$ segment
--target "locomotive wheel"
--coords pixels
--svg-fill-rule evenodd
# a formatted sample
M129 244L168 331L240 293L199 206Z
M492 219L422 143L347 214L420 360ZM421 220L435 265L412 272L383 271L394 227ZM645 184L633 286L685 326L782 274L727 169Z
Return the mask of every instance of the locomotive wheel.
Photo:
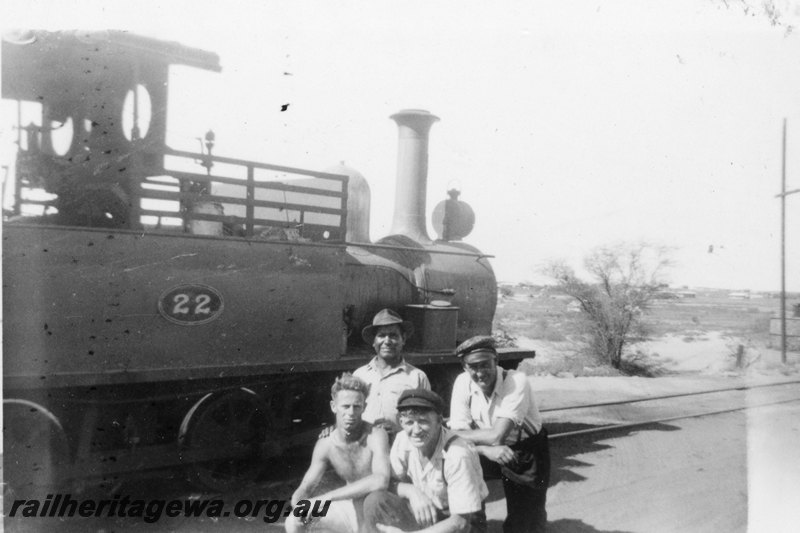
M188 473L190 481L210 489L223 492L239 488L255 480L264 467L264 444L272 425L270 415L265 405L254 392L246 388L224 393L211 393L206 395L189 410L180 428L179 441L182 452L193 452L218 454L220 458L189 462Z
M19 399L3 400L3 442L4 492L5 496L24 497L44 493L58 484L60 480L59 469L65 467L69 458L69 447L66 435L59 420L47 409L31 401Z

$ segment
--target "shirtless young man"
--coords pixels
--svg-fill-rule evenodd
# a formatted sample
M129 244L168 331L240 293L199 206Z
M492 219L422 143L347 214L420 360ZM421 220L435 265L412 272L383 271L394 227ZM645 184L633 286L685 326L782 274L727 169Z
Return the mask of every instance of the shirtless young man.
M357 533L363 499L370 492L387 489L390 477L388 437L385 431L361 420L369 387L364 382L348 373L336 379L331 391L332 395L331 408L336 417L336 426L329 436L319 439L316 443L309 468L291 500L293 508L301 499L332 500L331 504L325 517L315 518L310 521L291 516L287 520L285 526L288 533L307 531L329 531L347 533ZM321 494L314 494L327 469L332 469L347 483L343 486Z

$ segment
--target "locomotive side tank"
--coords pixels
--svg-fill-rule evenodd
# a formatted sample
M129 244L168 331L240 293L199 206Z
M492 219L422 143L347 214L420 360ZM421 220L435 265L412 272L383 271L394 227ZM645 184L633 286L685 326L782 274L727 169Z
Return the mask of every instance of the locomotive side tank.
M14 172L14 204L3 225L4 461L6 479L17 491L87 477L111 484L128 475L182 465L193 479L222 491L253 479L268 460L315 436L324 417L327 392L334 374L360 366L373 354L359 333L379 308L392 307L414 323L417 333L409 343L408 359L428 372L435 389L446 392L459 368L452 354L457 343L473 335L490 333L496 302L496 281L486 255L461 241L432 240L425 230L428 132L437 118L423 110L403 110L392 117L399 126L397 193L391 235L373 243L369 238L369 186L361 174L340 166L326 173L213 155L214 134L208 133L202 153L177 151L166 144L166 109L169 65L180 64L218 71L218 57L208 52L124 33L32 32L29 40L3 41L3 99L41 106L39 123L19 124L18 152ZM138 86L149 91L152 111L147 131L139 126ZM57 151L50 136L68 123L73 131L68 148ZM501 350L501 363L509 366L534 353L510 348ZM126 131L121 115L132 100L133 118Z

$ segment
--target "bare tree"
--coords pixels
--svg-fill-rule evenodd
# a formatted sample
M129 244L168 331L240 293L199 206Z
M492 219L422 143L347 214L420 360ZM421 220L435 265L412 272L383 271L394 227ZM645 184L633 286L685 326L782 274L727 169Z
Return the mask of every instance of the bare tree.
M623 243L599 247L588 254L584 260L584 267L593 280L586 281L578 277L574 270L562 261L552 262L545 269L546 274L555 279L563 292L577 300L590 328L591 344L594 352L605 362L618 370L622 363L623 348L641 323L641 317L662 285L665 272L672 264L668 248L644 243Z
M787 36L794 31L797 20L797 4L796 0L712 0L716 3L721 4L727 9L732 9L741 11L743 15L750 17L756 17L765 16L771 26L781 28Z

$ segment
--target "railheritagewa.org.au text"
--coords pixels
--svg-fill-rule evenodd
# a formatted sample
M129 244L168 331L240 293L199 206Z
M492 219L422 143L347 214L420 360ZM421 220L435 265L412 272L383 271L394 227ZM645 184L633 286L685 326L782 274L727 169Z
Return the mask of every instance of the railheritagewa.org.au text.
M283 517L317 518L326 516L330 505L330 500L300 500L294 507L287 500L239 500L232 504L226 504L222 499L134 499L128 496L117 495L108 499L78 499L69 494L46 494L45 499L17 499L12 502L7 515L10 518L116 517L125 517L138 518L147 523L155 523L163 518L194 517L220 518L225 517L262 517L264 522L273 523Z

